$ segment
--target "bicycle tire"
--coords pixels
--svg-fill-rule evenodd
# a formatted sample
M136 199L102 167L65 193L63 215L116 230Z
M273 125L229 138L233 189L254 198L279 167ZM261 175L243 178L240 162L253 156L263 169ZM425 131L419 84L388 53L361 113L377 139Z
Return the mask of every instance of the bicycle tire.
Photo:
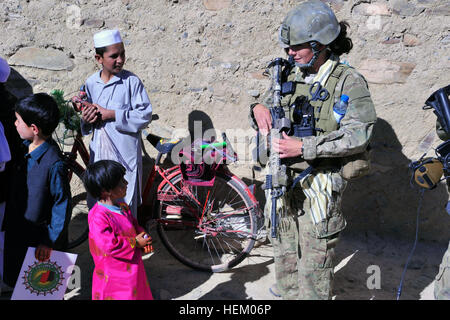
M84 173L84 169L75 163L69 162L67 164L69 172L73 172L70 178L71 193L72 197L72 212L70 221L68 225L68 242L67 249L72 249L83 243L88 237L89 232L88 217L89 209L87 203L87 193L84 187L82 180Z
M157 213L157 231L164 245L172 255L182 263L197 270L212 272L222 272L230 269L237 265L245 259L254 246L257 232L256 204L247 193L247 191L240 180L219 172L216 176L213 187L190 187L201 205L194 204L195 200L184 192L182 196L170 197L172 187L169 183L162 182L160 198L167 198L159 201L159 207ZM187 185L182 178L181 171L169 180L176 189L182 190L183 185ZM212 203L212 208L208 212L204 210L208 190L210 195L208 203ZM203 224L198 223L203 211L205 212ZM210 230L200 230L206 228L210 226ZM178 210L180 214L172 214Z

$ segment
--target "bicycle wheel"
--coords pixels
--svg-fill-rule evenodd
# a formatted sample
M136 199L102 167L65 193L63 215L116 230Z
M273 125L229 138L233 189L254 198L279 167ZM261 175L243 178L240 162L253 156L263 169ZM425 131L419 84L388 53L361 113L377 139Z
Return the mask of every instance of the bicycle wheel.
M257 230L256 217L257 207L246 192L245 187L230 176L220 173L216 176L214 185L210 187L188 185L182 178L181 171L170 179L172 186L166 182L159 190L158 197L159 203L157 231L163 243L172 255L184 264L196 269L213 272L221 272L229 269L242 262L254 246Z
M69 173L72 201L72 213L68 228L68 244L67 248L70 249L76 247L82 243L87 239L89 231L88 222L88 217L89 209L87 203L87 193L83 184L82 179L84 173L83 169L70 162L69 161L68 166L69 172L73 172L72 173L70 178L70 173Z

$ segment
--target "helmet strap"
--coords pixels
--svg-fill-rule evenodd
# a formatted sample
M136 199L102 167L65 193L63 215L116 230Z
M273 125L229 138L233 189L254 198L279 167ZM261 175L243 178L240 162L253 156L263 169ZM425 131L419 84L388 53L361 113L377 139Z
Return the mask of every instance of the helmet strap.
M317 60L320 54L326 47L326 46L321 49L319 49L320 45L321 44L316 41L311 41L310 44L313 54L313 56L309 62L305 64L296 63L294 64L304 71L311 68L312 68L315 63Z

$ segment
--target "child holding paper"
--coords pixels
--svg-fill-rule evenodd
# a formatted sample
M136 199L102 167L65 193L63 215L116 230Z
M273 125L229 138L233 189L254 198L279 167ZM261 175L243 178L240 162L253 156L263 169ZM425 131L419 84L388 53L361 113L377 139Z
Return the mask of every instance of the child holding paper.
M92 283L92 300L153 300L142 259L142 250L145 254L150 251L151 238L138 223L131 213L129 207L123 200L126 194L128 184L124 177L126 170L120 163L110 160L101 160L88 166L85 173L84 182L87 191L98 200L89 213L88 219L89 227L89 248L95 264Z
M4 271L4 282L9 286L14 287L27 251L28 247L36 247L35 256L39 261L45 261L49 259L52 249L62 250L66 247L68 240L68 224L71 214L71 196L66 164L65 166L60 149L51 136L59 122L59 109L54 99L46 93L37 93L18 100L15 107L16 120L15 125L20 137L24 140L23 145L24 149L22 155L17 160L12 169L12 177L8 189L3 227L5 232Z

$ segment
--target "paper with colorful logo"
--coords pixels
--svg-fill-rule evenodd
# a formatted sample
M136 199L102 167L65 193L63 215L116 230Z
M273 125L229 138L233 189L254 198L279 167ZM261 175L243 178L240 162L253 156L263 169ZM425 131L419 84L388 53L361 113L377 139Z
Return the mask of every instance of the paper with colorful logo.
M26 255L15 287L12 295L11 300L62 300L66 291L68 281L70 280L77 256L78 255L69 253L52 250L49 261L39 262L35 257L35 252L36 248L29 247Z

